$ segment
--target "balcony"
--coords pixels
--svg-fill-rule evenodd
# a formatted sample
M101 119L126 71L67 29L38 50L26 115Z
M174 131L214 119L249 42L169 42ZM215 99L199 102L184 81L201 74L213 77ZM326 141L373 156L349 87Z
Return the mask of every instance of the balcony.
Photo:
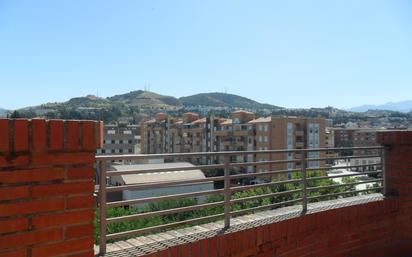
M352 152L375 149L380 163L351 166L348 160L366 158L354 155L346 156L348 148L316 149L316 151L333 151L337 154L322 158L306 158L313 149L285 150L269 150L272 156L285 156L285 152L299 152L305 160L299 169L288 169L287 163L299 163L301 159L271 159L263 161L231 162L231 156L256 155L256 152L236 152L95 156L95 150L102 147L102 123L89 121L33 120L14 120L0 119L0 256L46 257L51 256L92 256L96 253L102 256L178 256L232 257L237 256L302 256L325 257L329 256L374 257L394 256L405 257L412 255L412 203L411 161L412 149L412 131L378 132L378 142L383 146L351 148ZM177 162L149 168L111 169L111 159L131 161L164 157ZM113 194L125 192L171 189L166 195L156 191L134 198L112 199ZM308 162L333 162L331 167L307 168ZM253 167L261 165L272 167L265 171L247 170L235 173L243 167ZM123 184L113 178L134 175L139 179ZM351 171L357 167L363 168L371 165L378 166L377 170L362 172ZM195 185L213 185L208 189L181 192ZM179 159L192 160L201 164L188 166L178 163ZM95 166L99 174L98 192L94 192ZM166 181L150 181L144 174L154 174ZM202 177L192 177L201 173L192 170L200 170L209 175ZM202 160L222 160L214 165ZM99 211L95 211L96 205L94 195L96 193ZM94 232L101 235L93 238Z
M233 136L247 136L252 134L252 131L248 130L236 130L234 131L233 132Z
M358 201L365 203L381 200L385 185L382 176L384 169L361 173L345 172L341 174L334 174L334 170L341 170L342 166L338 165L334 167L317 167L316 171L307 169L307 163L315 161L341 161L359 157L355 156L339 156L327 158L306 158L299 169L290 169L272 170L261 172L235 174L231 171L241 167L276 165L301 162L300 159L284 160L270 160L251 162L234 162L233 156L258 154L263 151L237 151L229 152L148 155L106 156L97 156L100 166L100 177L108 178L136 174L156 174L164 172L191 172L195 169L205 171L213 169L224 169L224 174L220 176L161 182L157 183L141 183L117 186L113 185L107 187L105 183L100 183L99 202L101 219L100 224L99 252L104 253L108 256L115 256L119 251L138 252L149 246L140 242L150 241L153 249L162 248L162 245L177 241L183 241L196 238L205 239L209 238L210 233L214 234L226 231L234 232L256 227L256 224L269 225L271 220L279 218L286 213L295 217L299 217L304 213L317 213L327 206L334 209L346 201L349 206ZM135 161L154 157L158 158L173 159L187 159L199 157L211 158L216 157L223 157L224 162L212 165L204 164L188 167L163 167L144 170L111 171L105 166L113 159ZM153 197L147 197L107 202L105 194L109 193L127 191L137 191L173 187L181 188L187 185L192 185L211 182L223 182L224 186L203 191L183 192ZM108 209L117 208L139 208L139 206L167 201L178 201L182 199L213 199L212 195L218 200L195 201L189 205L145 211L127 215L107 218L106 213ZM182 217L169 222L106 234L108 230L113 232L114 224L166 216ZM276 154L283 154L290 152L300 155L306 156L310 149L297 150L272 150L262 152ZM265 178L266 182L255 184L235 184L235 180ZM264 193L242 196L247 192L253 192L259 189L271 189ZM334 151L338 154L347 148L326 149L316 151ZM289 190L280 190L276 189L283 185L290 185ZM353 168L366 165L345 166L345 170L349 171ZM382 147L372 147L377 151L384 152ZM355 178L374 176L366 180ZM332 172L333 177L327 176L325 172ZM346 182L342 182L344 178L354 178ZM382 162L374 165L382 168ZM278 178L267 182L268 178ZM138 239L126 239L131 237L138 237ZM323 201L327 199L340 199L336 200ZM375 185L369 188L364 185ZM251 201L256 202L248 207ZM186 227L189 225L197 225L194 227ZM184 213L188 218L182 218ZM359 197L364 194L371 195ZM328 189L332 191L324 193ZM113 242L107 245L107 241ZM174 244L177 248L180 244Z
M295 132L295 136L303 137L304 135L304 131L302 130L296 130Z
M302 142L298 142L300 141L296 142L295 143L296 148L303 148L304 147L304 143Z

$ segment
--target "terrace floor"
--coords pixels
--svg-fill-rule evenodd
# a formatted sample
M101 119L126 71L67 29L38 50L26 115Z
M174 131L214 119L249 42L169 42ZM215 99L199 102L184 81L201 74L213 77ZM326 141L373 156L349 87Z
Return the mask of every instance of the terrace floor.
M208 238L227 233L230 233L256 227L281 221L292 218L301 216L302 208L300 204L271 210L258 212L253 214L240 216L231 219L231 226L227 229L223 229L223 221L218 221L169 231L135 238L124 241L113 243L107 245L107 253L103 256L108 257L131 257L142 256L175 246ZM367 195L350 197L308 204L307 214L315 213L333 209L384 200L383 194L371 194ZM98 254L98 246L95 246L95 253Z

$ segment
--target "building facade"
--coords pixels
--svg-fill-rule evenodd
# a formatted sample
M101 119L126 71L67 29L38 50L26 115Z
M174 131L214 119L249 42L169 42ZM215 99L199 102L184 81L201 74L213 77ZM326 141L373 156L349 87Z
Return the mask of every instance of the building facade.
M154 119L141 123L141 145L142 153L154 154L167 153L234 151L257 151L284 149L324 148L326 146L325 119L275 116L256 118L253 113L244 111L236 111L227 119L212 117L200 118L196 113L185 113L181 118L169 117L161 112ZM241 154L231 156L230 162L250 162L289 159L291 163L282 163L242 167L237 167L233 172L262 172L274 170L291 170L300 168L301 153L260 153L256 154ZM223 157L217 157L213 159L205 157L198 157L191 160L185 160L197 164L203 164L223 161ZM307 157L314 159L324 157L324 152L307 152ZM308 168L320 167L324 162L314 160L307 163Z
M97 154L103 155L124 154L137 154L141 152L140 149L141 142L140 141L140 125L133 125L125 123L119 123L117 124L109 124L104 126L104 135L103 148L97 150Z

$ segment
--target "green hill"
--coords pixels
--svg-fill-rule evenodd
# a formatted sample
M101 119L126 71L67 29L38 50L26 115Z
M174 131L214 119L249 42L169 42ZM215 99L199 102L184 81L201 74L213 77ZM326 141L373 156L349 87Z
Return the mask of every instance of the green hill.
M182 103L176 98L171 96L166 96L147 91L137 90L139 91L134 91L124 94L112 96L106 99L114 103L119 103L127 105L142 107L159 108L171 108L182 107Z
M216 93L202 93L180 98L178 99L186 106L198 106L221 107L235 107L253 109L282 109L281 107L268 104L263 104L245 97L240 96L232 94L223 93L219 93L215 92Z

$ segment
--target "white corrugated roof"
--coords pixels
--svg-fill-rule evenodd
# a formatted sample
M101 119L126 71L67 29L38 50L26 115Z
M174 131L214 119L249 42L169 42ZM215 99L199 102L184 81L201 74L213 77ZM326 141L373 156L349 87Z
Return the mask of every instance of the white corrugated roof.
M171 171L145 173L126 175L119 175L127 186L129 184L152 183L166 182L177 181L184 181L196 179L201 179L205 178L204 173L199 169L195 169L191 170ZM193 164L185 162L178 162L174 163L169 163L149 164L127 165L116 165L112 166L112 170L117 171L127 171L131 170L138 171L144 171L152 169L157 169L187 167L195 167Z

